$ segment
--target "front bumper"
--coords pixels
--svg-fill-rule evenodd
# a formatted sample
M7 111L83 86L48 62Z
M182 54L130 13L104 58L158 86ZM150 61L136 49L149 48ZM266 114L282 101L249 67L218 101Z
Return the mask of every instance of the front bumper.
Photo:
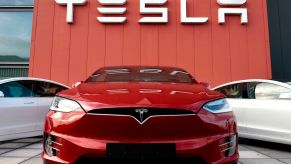
M116 142L91 139L75 137L66 137L66 139L62 138L66 136L59 135L61 136L57 137L57 143L60 143L61 146L59 146L55 156L50 156L44 151L42 155L45 164L72 164L77 162L82 163L90 161L93 159L106 159L106 144L109 143L116 143ZM218 164L237 163L239 156L237 150L236 150L235 154L229 157L225 157L223 153L220 148L221 143L223 137L219 136L214 136L207 138L202 138L190 140L170 141L163 143L174 143L176 146L176 159L192 159L196 161L200 161L203 163ZM58 134L54 134L55 136Z
M125 117L103 116L88 115L83 113L67 113L69 114L54 112L50 111L46 117L45 130L45 144L47 135L53 136L54 155L48 155L45 150L42 155L45 164L71 164L79 162L83 164L86 160L107 159L107 152L106 148L108 143L136 144L175 144L175 155L176 159L199 159L198 163L217 164L230 164L237 163L239 156L237 148L237 137L234 142L230 143L228 139L231 136L236 136L237 134L235 123L235 119L232 113L227 113L219 115L212 115L203 110L196 115L174 117L152 118L142 125L138 124L134 119ZM224 153L231 147L235 147L234 152L228 156Z

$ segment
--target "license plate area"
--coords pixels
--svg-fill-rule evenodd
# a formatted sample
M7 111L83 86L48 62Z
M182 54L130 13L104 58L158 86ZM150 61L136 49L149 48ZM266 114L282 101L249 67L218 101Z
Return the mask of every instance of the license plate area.
M168 159L175 158L176 156L176 148L175 144L132 144L112 143L108 143L106 147L107 158L112 159Z

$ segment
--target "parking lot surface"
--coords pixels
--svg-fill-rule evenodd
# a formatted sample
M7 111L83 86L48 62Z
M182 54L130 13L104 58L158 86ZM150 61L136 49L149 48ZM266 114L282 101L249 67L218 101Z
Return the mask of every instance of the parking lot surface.
M252 140L244 139L240 139L239 142L240 159L239 164L291 164L291 146L273 143ZM0 142L0 164L42 164L42 160L40 155L42 151L42 137L36 137L34 138L27 138L4 142Z

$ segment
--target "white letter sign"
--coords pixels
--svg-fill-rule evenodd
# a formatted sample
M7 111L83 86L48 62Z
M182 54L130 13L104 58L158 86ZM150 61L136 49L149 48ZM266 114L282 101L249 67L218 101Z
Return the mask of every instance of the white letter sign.
M73 13L74 13L73 9L74 5L83 5L88 1L86 0L55 0L56 3L60 5L67 5L67 12L66 21L69 23L73 23Z
M228 6L226 5L231 6L239 6L245 4L247 0L217 0L218 4Z
M220 24L224 24L225 22L225 16L228 15L240 15L241 17L241 24L245 24L248 23L248 18L247 9L245 8L219 8L218 13L218 21ZM246 2L246 0L217 0L217 1L220 5L229 6L240 6L245 4Z
M146 5L162 5L166 3L168 1L166 0L140 0L140 13L143 14L162 14L162 17L144 17L139 20L140 23L167 23L168 21L168 9L166 8L146 8Z
M107 8L97 8L97 10L101 13L105 15L106 14L124 14L126 12L126 8L124 7L117 7L111 8L113 7L109 7ZM97 17L97 20L102 23L122 23L126 21L126 17ZM99 0L99 3L105 6L111 5L115 6L124 5L126 2L126 0Z
M187 0L181 0L181 23L197 24L195 23L199 24L207 22L208 18L206 17L187 17Z
M98 2L105 7L97 7L97 10L103 15L97 17L97 20L102 23L124 23L127 18L125 14L127 10L125 5L128 0L94 0ZM158 7L166 4L168 0L131 0L134 1L140 1L140 14L146 14L149 16L139 19L139 23L143 24L144 23L168 23L168 7ZM246 4L247 0L216 0L219 5L224 7L222 8L218 8L218 24L225 24L225 17L228 15L239 15L241 18L241 24L245 24L248 23L248 11L246 7L239 7ZM207 17L187 17L187 0L180 0L180 22L183 24L202 24L207 22L209 18ZM56 3L60 5L67 5L67 15L66 17L67 23L73 23L74 5L84 5L88 0L55 0ZM151 16L154 14L162 15L160 16ZM168 3L175 3L174 0Z

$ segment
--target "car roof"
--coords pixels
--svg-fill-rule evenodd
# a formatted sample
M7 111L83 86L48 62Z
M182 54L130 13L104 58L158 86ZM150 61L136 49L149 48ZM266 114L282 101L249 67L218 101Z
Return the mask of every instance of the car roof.
M53 83L64 87L69 89L70 87L60 83L53 81L45 79L40 78L28 77L18 77L14 78L9 78L1 80L0 79L0 84L6 83L9 82L24 80L40 81Z
M289 88L291 89L290 82L289 84L273 80L261 79L247 79L245 80L240 80L227 83L217 86L211 89L214 90L215 90L219 88L234 84L249 82L262 82L274 84L279 85L284 87Z

